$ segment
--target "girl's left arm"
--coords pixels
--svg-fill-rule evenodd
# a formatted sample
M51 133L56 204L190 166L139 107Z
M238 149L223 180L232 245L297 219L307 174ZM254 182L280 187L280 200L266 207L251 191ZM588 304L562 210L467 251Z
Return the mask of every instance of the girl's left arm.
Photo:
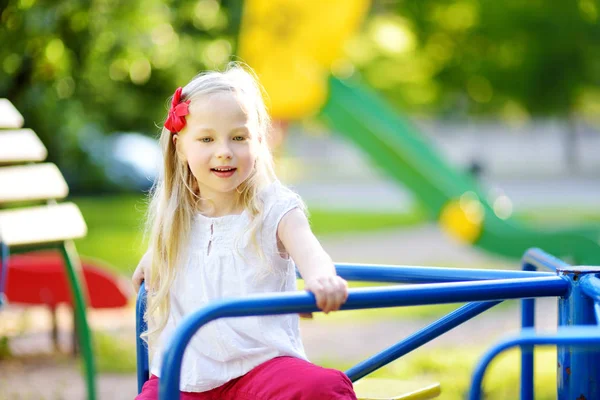
M337 275L334 264L317 239L310 228L306 215L299 209L293 209L282 218L277 229L277 236L286 251L294 261L305 283L305 289L311 292L315 295L318 307L326 313L338 310L348 297L348 286L346 281Z

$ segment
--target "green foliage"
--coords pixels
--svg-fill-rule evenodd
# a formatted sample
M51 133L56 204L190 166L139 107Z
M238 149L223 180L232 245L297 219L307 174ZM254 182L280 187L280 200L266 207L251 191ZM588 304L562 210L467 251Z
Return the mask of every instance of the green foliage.
M600 102L600 93L597 89L600 72L600 25L598 21L598 3L590 0L549 2L545 1L523 1L514 0L499 2L480 0L424 0L391 2L373 8L373 14L367 23L363 32L348 48L349 54L369 82L380 89L397 105L421 112L441 112L450 115L497 114L510 121L520 120L530 115L565 115L576 112L591 112L589 103L593 97L596 108Z
M104 183L102 173L79 149L97 136L118 131L157 132L155 124L160 124L166 113L167 100L176 87L184 84L199 71L221 65L230 59L233 38L227 33L228 13L225 7L214 0L189 0L177 1L147 0L115 1L105 0L45 2L33 0L9 0L7 6L0 8L0 43L0 97L8 97L25 117L27 127L34 129L49 149L49 158L59 165L75 189L99 190Z
M25 116L26 126L36 131L48 148L50 160L58 164L75 192L116 189L106 182L103 171L81 149L103 135L121 131L136 131L154 135L165 115L167 100L174 90L200 71L221 66L235 57L236 39L243 2L234 0L138 0L122 1L100 0L68 0L57 2L44 2L36 0L7 0L0 8L0 96L9 98ZM373 2L372 11L361 34L347 46L349 58L370 84L379 89L400 109L431 114L463 115L498 114L510 121L519 121L538 114L566 115L580 112L596 119L600 105L600 28L597 2L590 0L548 2L541 1L422 0L418 1ZM353 69L352 65L338 63L336 73L344 74Z

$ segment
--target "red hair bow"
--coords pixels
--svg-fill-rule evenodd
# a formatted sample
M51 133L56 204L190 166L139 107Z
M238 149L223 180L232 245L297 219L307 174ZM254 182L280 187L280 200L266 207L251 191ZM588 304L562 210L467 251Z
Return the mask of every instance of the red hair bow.
M172 100L171 107L168 114L168 117L164 125L167 129L173 133L177 133L181 131L186 125L186 121L185 116L189 114L189 107L190 100L180 103L182 90L180 86L175 92Z

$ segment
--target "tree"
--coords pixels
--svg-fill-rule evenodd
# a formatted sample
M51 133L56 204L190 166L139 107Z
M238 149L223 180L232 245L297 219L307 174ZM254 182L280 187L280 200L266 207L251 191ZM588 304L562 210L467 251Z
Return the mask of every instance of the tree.
M231 58L233 37L228 31L228 10L215 0L183 1L141 0L67 0L59 2L41 2L33 0L10 0L0 7L0 69L0 97L8 97L25 117L26 125L37 133L49 149L49 159L57 163L75 190L99 190L106 186L101 172L81 149L82 143L100 135L121 131L157 132L166 113L167 98L180 86L201 70L223 65Z

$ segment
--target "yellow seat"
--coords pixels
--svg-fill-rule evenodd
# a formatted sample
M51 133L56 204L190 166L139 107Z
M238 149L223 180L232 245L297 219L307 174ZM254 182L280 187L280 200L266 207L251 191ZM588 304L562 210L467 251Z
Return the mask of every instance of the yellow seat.
M441 394L440 383L427 383L416 381L404 381L393 379L371 378L364 378L354 383L354 389L359 400L424 400L436 398Z

